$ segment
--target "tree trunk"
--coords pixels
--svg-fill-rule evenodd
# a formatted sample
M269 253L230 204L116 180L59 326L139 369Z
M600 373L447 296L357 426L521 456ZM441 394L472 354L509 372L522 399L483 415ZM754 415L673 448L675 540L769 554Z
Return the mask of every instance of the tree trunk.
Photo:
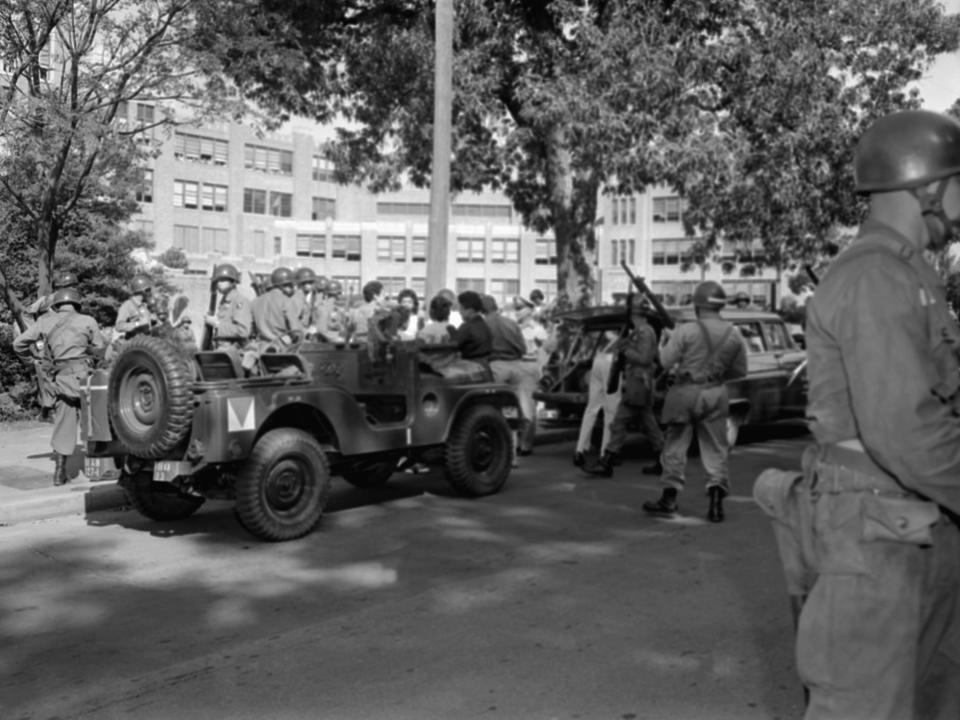
M557 251L557 294L556 305L558 309L590 306L594 301L596 282L596 240L595 225L599 185L594 176L575 174L572 165L572 155L566 140L566 134L562 128L557 128L550 135L548 146L547 179L550 195L550 206Z
M58 232L58 225L54 219L41 218L37 223L37 241L39 249L38 270L38 297L42 297L53 291L53 272Z
M20 332L26 331L27 325L25 319L23 306L13 289L8 282L2 266L0 266L0 293L7 305Z

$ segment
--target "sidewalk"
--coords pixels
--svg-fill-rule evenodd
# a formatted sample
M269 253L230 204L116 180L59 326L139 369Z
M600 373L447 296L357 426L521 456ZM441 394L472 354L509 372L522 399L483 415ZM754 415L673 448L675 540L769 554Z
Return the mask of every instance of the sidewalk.
M91 482L83 472L83 450L79 447L68 463L69 484L54 488L52 481L54 465L49 442L53 426L47 422L0 424L0 526L43 520L66 515L83 515L90 512L116 508L127 504L124 493L116 484L115 479Z

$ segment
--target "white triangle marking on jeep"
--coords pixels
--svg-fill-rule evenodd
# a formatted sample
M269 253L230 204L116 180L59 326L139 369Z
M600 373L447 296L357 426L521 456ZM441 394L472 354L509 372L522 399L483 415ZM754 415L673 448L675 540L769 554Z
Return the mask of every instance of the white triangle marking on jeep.
M253 397L251 396L244 397L228 398L228 432L236 432L255 429L255 417Z

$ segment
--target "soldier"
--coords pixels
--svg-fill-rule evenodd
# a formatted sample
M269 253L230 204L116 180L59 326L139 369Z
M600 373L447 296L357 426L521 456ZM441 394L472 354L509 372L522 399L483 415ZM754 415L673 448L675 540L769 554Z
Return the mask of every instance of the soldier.
M152 288L152 281L147 275L136 275L131 282L130 291L130 297L122 303L118 311L112 339L105 358L109 361L115 358L126 341L138 334L148 331L158 320L150 306L149 299Z
M293 270L285 267L278 267L270 275L271 290L259 297L253 308L253 316L255 328L255 337L263 349L267 345L286 346L303 337L304 331L300 318L300 308L294 297L295 291Z
M746 345L736 328L719 316L726 303L725 293L719 283L708 281L698 284L692 296L698 321L683 324L674 330L660 350L660 362L665 370L677 367L675 382L668 390L662 411L662 422L667 426L661 458L663 491L659 500L645 502L642 509L653 514L671 516L677 512L677 492L683 488L688 449L695 429L698 439L701 462L707 477L707 493L709 497L708 520L719 523L724 517L722 501L729 491L728 466L728 448L726 427L729 411L726 381L747 376Z
M55 406L56 396L55 389L51 379L53 368L49 366L44 350L42 341L38 341L32 349L33 365L37 379L38 393L38 400L41 407L41 417L46 421ZM54 294L57 290L77 287L77 278L72 272L62 271L55 276L53 282L54 292L39 298L27 308L26 312L38 319L44 315L52 313L51 305Z
M832 264L807 306L808 414L817 446L807 450L800 504L810 510L799 528L815 578L798 621L797 668L809 692L808 719L868 718L872 720L957 717L960 712L960 538L955 521L960 515L960 332L950 315L942 280L923 254L942 251L960 229L960 122L946 115L920 110L895 112L874 122L860 138L853 157L856 191L869 196L869 211L856 239Z
M326 292L326 305L327 311L326 334L331 340L338 341L344 339L344 331L347 324L347 318L345 301L343 294L342 282L332 277L328 282Z
M66 462L76 449L81 387L89 374L92 359L103 351L105 344L94 318L79 313L81 302L79 293L73 288L65 288L54 292L51 307L54 312L44 315L33 325L15 339L13 349L19 356L27 356L35 343L42 342L45 354L52 368L51 379L55 390L54 427L51 444L55 457L54 485L62 485L69 481L66 472Z
M657 353L657 335L647 318L648 306L633 295L631 301L631 329L625 337L621 337L613 349L614 355L619 357L613 372L618 372L622 367L622 378L610 378L610 384L620 382L620 401L611 423L608 445L602 449L598 463L586 470L590 473L604 477L611 477L626 438L628 421L634 418L638 419L642 430L646 436L658 460L655 464L641 468L644 474L659 474L663 471L659 459L664 447L664 437L653 410L653 392Z
M324 295L327 287L327 281L325 277L316 275L312 268L302 267L295 272L295 278L297 286L301 292L297 297L301 305L299 318L307 336L314 337L318 335L326 339L326 331L328 312L326 299Z
M219 297L216 303L216 314L205 315L205 323L213 328L215 349L242 349L246 344L250 336L252 322L251 303L238 292L239 272L235 266L226 263L216 266L212 279Z
M743 291L738 291L734 297L733 304L737 309L748 310L755 309L752 303L750 295Z

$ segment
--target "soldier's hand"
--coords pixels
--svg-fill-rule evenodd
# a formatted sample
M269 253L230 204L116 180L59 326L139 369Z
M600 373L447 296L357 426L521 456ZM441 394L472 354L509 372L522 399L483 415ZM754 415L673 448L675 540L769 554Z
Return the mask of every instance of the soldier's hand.
M216 316L212 315L206 315L204 319L205 323L213 327L219 327L219 320Z

